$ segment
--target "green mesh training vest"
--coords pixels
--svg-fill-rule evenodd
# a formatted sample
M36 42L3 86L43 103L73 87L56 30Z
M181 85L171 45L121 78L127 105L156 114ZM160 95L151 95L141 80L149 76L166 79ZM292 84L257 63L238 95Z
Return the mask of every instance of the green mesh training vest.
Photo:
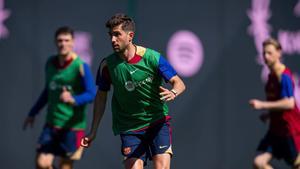
M74 106L64 103L60 99L60 95L62 91L62 87L64 86L74 95L81 94L84 90L82 83L80 72L80 66L84 63L77 55L74 59L66 68L60 69L57 68L54 63L54 59L57 59L57 56L51 56L47 62L46 69L46 82L48 93L48 110L46 119L47 123L55 126L56 127L71 129L85 129L86 125L86 105L80 106Z
M160 100L159 87L162 83L162 78L158 71L158 65L160 54L153 50L137 46L137 50L136 54L142 56L142 58L138 63L132 64L128 63L115 54L110 55L106 59L108 68L114 90L112 98L113 130L114 134L120 134L120 132L124 132L141 129L148 126L152 123L165 117L168 113L168 108L165 102Z

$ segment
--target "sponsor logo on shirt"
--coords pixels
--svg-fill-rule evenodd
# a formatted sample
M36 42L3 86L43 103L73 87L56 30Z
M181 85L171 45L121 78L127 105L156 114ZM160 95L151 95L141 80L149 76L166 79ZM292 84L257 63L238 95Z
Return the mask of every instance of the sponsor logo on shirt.
M133 82L134 81L129 81L125 82L124 88L125 86L126 90L130 92L135 90L136 87L144 87L142 86L148 83L152 83L154 78L152 77L154 76L150 76L145 79L141 81Z
M52 81L51 83L50 81L49 88L49 89L53 91L56 90L62 90L63 87L66 87L67 90L70 91L72 90L72 86L68 85L64 85L58 84L54 81Z

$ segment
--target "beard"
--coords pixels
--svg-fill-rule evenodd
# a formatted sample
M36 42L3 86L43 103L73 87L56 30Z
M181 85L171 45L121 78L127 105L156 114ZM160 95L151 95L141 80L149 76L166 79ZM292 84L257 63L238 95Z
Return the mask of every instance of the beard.
M126 45L122 45L124 46L118 45L115 47L113 45L113 49L115 53L124 53L124 52L127 48L129 45L130 44Z

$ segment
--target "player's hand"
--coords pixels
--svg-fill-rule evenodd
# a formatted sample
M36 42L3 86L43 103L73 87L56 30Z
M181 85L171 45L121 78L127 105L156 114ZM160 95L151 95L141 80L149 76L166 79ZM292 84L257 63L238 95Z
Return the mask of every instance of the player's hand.
M174 100L176 96L175 95L174 93L167 89L161 86L159 87L160 93L161 98L160 99L164 101L169 101Z
M81 146L86 148L90 146L92 142L95 138L95 134L91 133L93 134L89 134L82 138L81 141Z
M264 105L263 101L257 100L258 99L253 99L249 101L249 103L252 107L253 108L257 110L260 110L264 108Z
M76 103L75 102L75 101L71 93L70 94L70 90L69 92L65 86L63 86L61 95L60 96L60 100L65 103L72 104Z
M27 118L24 120L23 126L23 130L26 130L29 125L31 129L32 127L33 129L35 118L33 117L27 116L29 117L25 117Z

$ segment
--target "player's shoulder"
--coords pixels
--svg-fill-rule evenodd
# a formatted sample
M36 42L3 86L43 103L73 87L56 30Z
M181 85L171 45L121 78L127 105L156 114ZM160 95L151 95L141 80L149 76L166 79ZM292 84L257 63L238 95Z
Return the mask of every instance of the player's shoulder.
M140 56L149 55L160 56L160 52L158 52L158 51L151 48L141 46L137 46L137 54L142 55Z
M103 69L108 67L107 60L110 55L106 57L105 57L102 59L101 60L98 67L98 71L97 72L99 73L103 71Z
M146 47L136 45L136 54L143 57L145 54L147 50L147 48L144 48Z
M287 67L286 66L282 74L283 75L292 76L292 72L291 69L290 69Z
M157 51L153 49L141 46L138 46L137 44L136 49L136 54L147 60L155 60L157 63L159 59L161 54Z
M283 72L282 71L280 83L284 86L287 85L294 85L295 79L294 81L294 77L290 69L286 68L285 69Z
M76 68L74 69L78 69L80 71L81 75L84 75L87 68L88 69L90 68L88 64L78 55L74 53L73 55L72 53L72 58L74 63L72 63Z
M73 60L74 61L81 65L85 64L84 60L80 57L81 56L75 53L72 53L71 56Z
M282 72L281 77L283 79L288 79L292 80L293 79L293 75L291 70L290 69L286 67L284 71Z

